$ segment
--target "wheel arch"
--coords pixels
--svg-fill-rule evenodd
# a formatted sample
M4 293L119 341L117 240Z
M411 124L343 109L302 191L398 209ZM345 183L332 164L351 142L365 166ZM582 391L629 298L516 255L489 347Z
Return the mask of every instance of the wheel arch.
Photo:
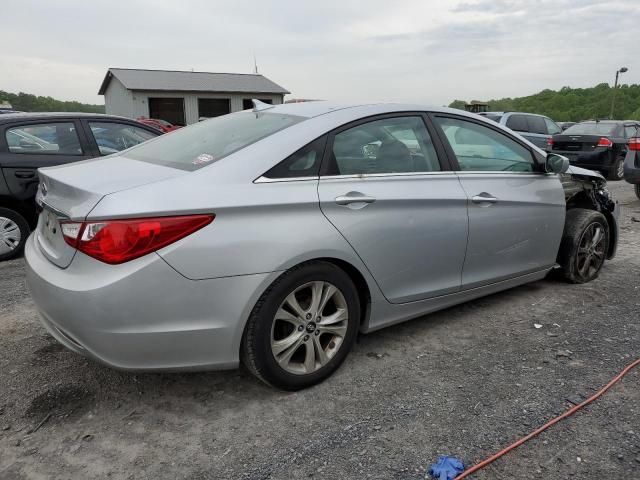
M617 221L613 214L604 208L600 208L598 204L593 199L586 191L580 191L568 199L566 207L567 212L573 209L586 209L596 211L602 213L607 221L609 228L609 238L607 254L607 259L610 259L614 257L617 249L618 237L618 228Z

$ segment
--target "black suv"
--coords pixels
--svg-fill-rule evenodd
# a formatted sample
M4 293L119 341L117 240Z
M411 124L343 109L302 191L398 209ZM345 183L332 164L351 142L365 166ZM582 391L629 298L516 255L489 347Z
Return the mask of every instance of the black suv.
M11 258L19 254L30 232L35 226L37 220L35 198L38 185L37 168L42 167L60 165L118 152L160 135L160 131L129 119L105 115L74 113L7 113L0 116L0 261Z
M584 168L601 171L609 180L621 180L624 175L624 160L628 150L629 139L638 136L639 121L626 121L604 120L582 122L570 127L561 134L553 136L549 151L563 155L569 158L571 164Z

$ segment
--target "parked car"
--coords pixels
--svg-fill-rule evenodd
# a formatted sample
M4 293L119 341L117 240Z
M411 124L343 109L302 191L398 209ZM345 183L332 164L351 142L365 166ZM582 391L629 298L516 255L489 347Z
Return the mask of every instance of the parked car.
M627 152L624 163L624 177L626 181L634 185L636 195L640 200L640 131L638 131L635 136L629 139L628 143Z
M103 160L40 169L38 200L43 209L37 228L26 244L27 282L46 329L66 347L119 369L144 370L216 369L237 367L241 359L258 378L283 389L299 389L321 381L338 367L354 344L358 330L365 333L491 293L544 278L556 265L570 282L583 283L596 278L606 258L614 256L618 236L617 207L601 174L570 166L567 158L545 152L496 123L459 110L382 104L342 106L321 101L261 107L200 122Z
M167 133L183 127L174 125L164 120L158 119L143 118L139 118L137 121L139 122L157 129L165 133Z
M562 132L561 128L552 120L546 116L529 113L515 112L484 112L479 114L509 128L518 133L535 145L542 149L546 149L548 141L553 135Z
M15 113L0 116L0 213L0 261L15 257L20 253L30 232L36 225L37 219L35 197L38 183L37 168L47 166L59 165L118 152L160 135L158 131L128 119L106 115L65 113ZM112 171L100 181L107 183Z
M627 143L631 137L635 136L640 123L636 121L603 121L584 121L571 127L560 134L553 137L547 150L566 156L571 163L581 167L600 171L611 180L621 180L624 176L624 161L627 150Z
M561 129L563 131L570 127L574 125L579 122L574 122L568 121L566 122L556 122L556 123Z

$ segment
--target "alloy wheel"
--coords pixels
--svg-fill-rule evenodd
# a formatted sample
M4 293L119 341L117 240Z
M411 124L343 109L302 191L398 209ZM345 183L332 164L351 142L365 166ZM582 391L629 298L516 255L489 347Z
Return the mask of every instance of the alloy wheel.
M578 272L585 278L589 278L597 273L601 267L605 259L606 233L602 225L597 222L593 222L584 231L580 239L578 251L576 256L577 268Z
M12 220L6 217L0 217L0 255L9 253L16 249L20 244L22 236L19 226Z
M281 368L290 373L301 375L313 373L327 364L336 354L342 345L348 330L349 312L344 296L338 288L329 282L321 281L313 281L298 287L287 296L277 310L271 328L271 348L273 356Z

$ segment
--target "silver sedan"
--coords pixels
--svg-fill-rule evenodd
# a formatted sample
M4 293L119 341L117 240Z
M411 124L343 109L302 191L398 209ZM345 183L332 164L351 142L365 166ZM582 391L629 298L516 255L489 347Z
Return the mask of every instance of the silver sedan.
M616 208L599 174L570 167L566 158L545 153L504 127L474 115L451 109L381 104L348 106L317 102L270 106L257 102L254 109L204 121L109 157L40 170L39 223L26 245L27 282L46 329L68 348L119 369L144 370L222 369L237 367L241 360L259 379L283 389L300 389L318 382L332 373L346 357L359 332L365 333L478 297L543 278L557 266L568 280L579 283L596 278L606 258L613 256L617 237Z

